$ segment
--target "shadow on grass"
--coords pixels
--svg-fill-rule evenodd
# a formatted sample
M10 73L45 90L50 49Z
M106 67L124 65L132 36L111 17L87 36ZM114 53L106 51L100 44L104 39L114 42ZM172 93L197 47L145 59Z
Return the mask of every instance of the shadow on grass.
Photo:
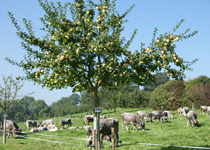
M176 147L172 145L171 145L167 147L163 147L159 150L185 150L189 149L187 150L194 149L201 149L210 148L210 145L204 145L198 146L192 147L194 146L190 147L191 146L187 147Z

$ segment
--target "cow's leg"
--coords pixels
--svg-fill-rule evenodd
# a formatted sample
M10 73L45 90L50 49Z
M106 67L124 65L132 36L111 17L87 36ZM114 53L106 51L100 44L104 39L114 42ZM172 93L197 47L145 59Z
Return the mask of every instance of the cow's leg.
M128 132L128 127L126 123L126 128Z
M189 120L187 120L187 128L189 125Z
M115 134L116 138L116 147L118 147L119 138L119 134L117 133Z

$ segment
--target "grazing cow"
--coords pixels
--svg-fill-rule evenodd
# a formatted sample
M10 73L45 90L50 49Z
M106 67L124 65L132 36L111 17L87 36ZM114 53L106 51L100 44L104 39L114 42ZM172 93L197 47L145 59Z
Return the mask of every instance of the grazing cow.
M16 123L10 120L6 120L6 126L5 130L8 131L8 138L11 137L9 138L13 138L13 134L16 135L17 135L21 134L21 130ZM0 129L3 129L4 122L3 124L2 122L2 128Z
M38 127L42 127L46 126L51 125L53 124L53 120L45 120L41 121L39 125L38 126Z
M191 127L192 126L198 127L198 121L196 120L197 118L197 113L193 111L189 111L186 116L187 120L187 128L190 122Z
M34 120L26 120L26 128L28 132L28 127L33 127L31 128L37 127L37 122Z
M203 112L203 116L206 111L207 113L207 106L201 106L200 109L200 116Z
M88 131L89 129L93 129L92 128L91 126L82 126L78 128L81 128L79 129L83 128Z
M142 119L142 122L144 118L145 119L145 123L146 121L148 117L147 118L147 113L144 111L137 111L137 115Z
M73 126L75 127L70 127L69 130L73 130L78 129L78 126Z
M167 117L170 118L172 118L173 120L174 116L171 111L163 111L163 113L167 113Z
M180 115L181 115L183 110L181 109L183 108L178 108L177 110L177 114Z
M119 129L119 123L117 119L115 118L107 118L105 119L101 119L100 122L100 146L103 147L103 139L108 136L109 137L110 137L112 133L111 132L111 128L114 128L114 132L116 139L116 146L118 146L119 134L118 135ZM92 129L88 129L87 133L87 137L88 147L92 145Z
M185 118L188 112L189 112L189 108L188 107L184 107L182 110L183 115Z
M128 113L124 113L121 115L122 125L122 131L124 127L124 123L126 126L127 132L128 130L127 124L128 126L128 124L132 124L133 126L133 131L135 127L136 131L138 126L140 127L138 128L144 130L145 128L145 123L141 121L138 115L136 114Z
M61 121L61 126L63 129L65 125L68 125L68 127L72 125L74 123L72 123L70 118L66 118L62 120Z
M159 119L159 123L160 121L163 122L163 120L167 120L167 113L165 113L161 111L157 110L158 111L152 111L151 116L150 114L150 118L151 122L153 118L155 121L155 119Z
M210 106L208 106L207 109L207 116L209 116L210 110Z
M94 118L94 116L92 115L86 115L84 118L84 123L82 123L86 125L87 122L88 126L90 122L93 122Z

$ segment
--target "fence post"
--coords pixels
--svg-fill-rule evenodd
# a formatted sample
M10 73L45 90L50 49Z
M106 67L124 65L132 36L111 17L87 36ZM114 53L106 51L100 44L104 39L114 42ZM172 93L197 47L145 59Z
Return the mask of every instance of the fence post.
M112 127L111 129L112 139L111 138L112 142L112 150L115 150L115 140L114 136L115 138L114 132L115 128Z
M95 129L93 129L92 132L92 146L93 144L92 150L95 150Z

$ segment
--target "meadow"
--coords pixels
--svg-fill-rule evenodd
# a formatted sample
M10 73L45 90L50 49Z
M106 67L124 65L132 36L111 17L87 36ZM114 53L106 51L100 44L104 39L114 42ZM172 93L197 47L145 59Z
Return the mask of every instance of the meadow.
M121 121L120 117L121 113L120 109L117 109L117 113L110 112L110 117L117 117L119 121L119 140L123 142L117 147L114 149L119 150L169 150L178 150L191 149L186 146L195 147L199 147L196 149L204 149L201 147L208 147L210 150L210 119L205 115L200 115L200 110L194 110L198 113L199 128L187 127L187 120L182 116L178 116L175 111L173 111L174 119L168 119L168 121L162 123L157 121L155 122L146 122L146 131L139 130L134 132L131 125L129 125L129 130L128 132L124 126L124 131L122 131ZM19 123L18 122L18 126L22 129L23 134L17 137L14 136L12 140L7 138L6 144L2 144L3 140L2 133L0 135L0 150L59 150L81 150L90 149L85 146L87 146L86 135L87 131L85 129L81 129L69 130L68 127L64 130L60 130L60 119L64 119L64 115L63 117L49 118L54 119L55 125L59 127L59 130L52 132L47 131L32 133L26 131L25 122ZM80 118L79 114L77 119L76 115L72 115L71 118L75 123L71 126L83 126L83 118ZM104 141L104 149L110 149L110 141ZM124 112L136 113L137 109L125 109ZM103 115L108 116L107 111L103 109ZM144 108L145 112L150 112L153 110ZM37 121L40 122L41 120ZM93 123L90 124L93 125Z

